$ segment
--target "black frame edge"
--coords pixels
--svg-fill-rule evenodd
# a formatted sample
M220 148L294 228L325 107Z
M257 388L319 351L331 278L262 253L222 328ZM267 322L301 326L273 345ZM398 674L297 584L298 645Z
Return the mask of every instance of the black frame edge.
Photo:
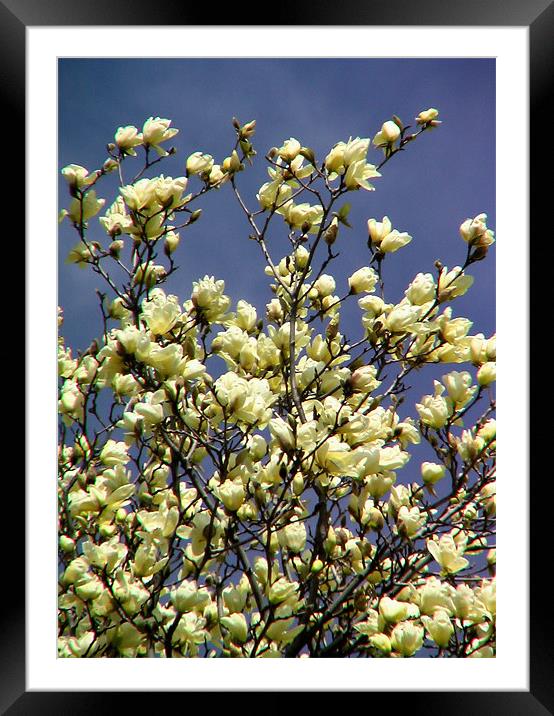
M392 25L482 25L530 25L549 4L550 0L450 0L423 0L417 3L408 3L404 0L388 0L385 4L379 0L342 0L339 6L335 0L319 0L315 2L292 0L284 0L271 6L270 24L265 6L253 4L240 7L234 4L223 4L218 7L217 24L213 22L214 16L213 9L205 4L184 3L180 0L167 0L157 4L153 13L151 4L141 6L141 0L97 0L93 3L72 4L64 0L2 0L5 6L17 15L25 25L65 26L70 25L215 25Z
M530 650L531 654L530 691L550 712L554 714L554 634L549 617L545 618L544 608L545 592L545 566L550 563L550 557L545 551L552 541L548 520L541 519L544 509L542 488L539 481L543 472L536 454L530 448L529 488L530 562L531 579L530 600ZM546 197L549 180L544 144L534 129L540 121L548 121L549 111L553 95L554 53L554 3L552 3L530 24L530 184L529 190L530 206L530 246L533 237L539 240L541 228L549 225L551 218L551 204ZM552 265L552 246L543 246L541 241L534 252L530 251L530 364L535 357L537 368L542 351L538 344L541 335L538 318L547 297L543 292L548 283L545 269ZM542 395L541 370L530 370L529 395ZM531 402L529 406L531 419L529 439L533 439L538 433L539 424Z
M23 215L23 195L25 183L25 145L24 138L25 116L25 25L19 17L8 9L0 1L0 105L3 110L0 114L1 136L5 139L6 173L8 168L13 187L19 187L9 195ZM4 544L3 582L4 588L1 593L0 629L0 713L24 692L25 688L25 571L22 556L25 552L23 524L18 531L18 542L14 545ZM16 233L6 243L7 250L14 252L14 266L25 266L25 257L15 256L15 245L21 246L25 228L24 216L18 217ZM8 403L14 406L22 405L20 391L12 381L5 381L6 393L4 397ZM19 431L22 422L19 412L13 420L11 429L8 433ZM21 474L21 485L17 485L17 499L24 500L25 485ZM9 581L9 575L17 575L17 584L12 586ZM16 470L16 457L7 469ZM17 135L16 143L11 143Z
M552 96L552 70L554 66L554 3L550 0L450 0L429 0L407 7L398 0L385 4L368 0L343 0L339 10L331 0L321 0L316 9L308 3L290 3L285 0L274 19L274 24L347 25L521 25L530 27L530 181L531 235L542 236L550 218L550 203L539 196L539 190L548 180L544 132L533 132L533 127L546 126L548 102ZM389 705L429 716L441 715L498 714L502 716L543 716L554 713L554 690L552 686L554 667L554 644L549 615L543 616L550 599L539 579L547 558L545 549L552 539L544 520L530 519L531 532L530 647L530 692L396 692L392 703L390 693L376 692L365 695L373 707L382 693ZM128 18L149 17L140 13L141 0L122 0L115 6L112 0L99 0L90 6L84 3L75 6L64 0L45 3L40 0L2 0L0 4L0 100L3 110L4 137L13 136L13 127L23 127L25 120L25 26L127 24ZM58 716L95 713L100 709L129 707L132 692L103 693L99 692L26 692L25 687L25 613L22 601L16 603L4 592L0 617L0 714L27 716L36 712ZM150 24L205 24L199 11L184 11L182 3L167 0ZM538 345L532 346L543 302L537 287L540 281L533 281L530 298L531 358L538 355ZM19 550L7 550L4 574L22 573ZM530 515L541 515L544 509L542 490L538 485L530 494ZM548 264L541 246L541 254L531 253L531 278ZM23 147L14 166L16 186L24 186ZM218 707L220 696L235 698L242 692L216 693L210 694L210 707ZM160 705L159 697L146 692L139 695L142 705ZM258 24L254 22L232 22L237 14L224 11L220 18L222 22L232 13L230 24ZM535 374L530 371L530 395L537 384ZM181 702L184 694L176 693Z

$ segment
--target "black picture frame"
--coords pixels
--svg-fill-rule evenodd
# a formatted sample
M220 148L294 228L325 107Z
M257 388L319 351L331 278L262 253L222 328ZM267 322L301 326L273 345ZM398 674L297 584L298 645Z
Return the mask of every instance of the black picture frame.
M539 187L552 185L549 175L547 103L551 96L554 61L554 3L550 0L424 0L414 3L392 0L384 3L373 0L320 0L316 3L284 0L271 6L271 25L528 26L530 47L530 161L531 235L552 242L545 232L550 225L550 202L539 199ZM436 714L489 714L537 716L554 712L554 655L550 588L539 582L549 570L550 521L544 512L544 488L536 483L530 491L530 646L530 690L526 692L495 691L419 692L372 693L365 704L372 710L380 708L397 712ZM27 26L140 25L207 25L214 12L201 4L191 9L188 3L166 0L153 8L143 0L96 0L92 3L77 3L66 0L0 0L0 92L4 138L13 136L14 126L20 139L25 122L25 74L26 30ZM0 620L0 712L14 716L35 714L84 714L124 709L129 711L136 705L145 709L154 704L167 708L155 693L49 692L26 692L25 673L25 608L21 590L18 601L14 601L15 588L10 584L9 575L24 575L21 559L22 534L17 548L4 544ZM217 8L218 25L264 25L264 7L250 4L245 12L235 3ZM530 336L540 310L538 291L539 268L548 265L541 240L541 252L531 252ZM14 186L24 186L22 147L14 164ZM517 107L508 121L514 126L514 141L526 141L517 134L517 116L528 109ZM206 707L214 709L225 694L213 692ZM530 394L537 384L533 370L529 377ZM256 708L256 701L241 702L239 708ZM240 694L234 692L226 708L238 702ZM26 395L26 410L32 409L32 396ZM528 351L532 359L534 351L522 344L517 350ZM514 574L513 579L528 579L526 574ZM177 693L184 709L186 695ZM18 504L23 487L19 487Z

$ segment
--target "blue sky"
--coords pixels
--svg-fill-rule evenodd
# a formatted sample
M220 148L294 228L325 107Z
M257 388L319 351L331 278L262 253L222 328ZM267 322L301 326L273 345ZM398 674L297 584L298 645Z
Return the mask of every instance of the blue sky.
M150 115L170 118L180 132L172 141L178 154L153 168L150 174L183 175L186 157L195 150L207 151L220 161L229 154L235 138L230 119L257 120L255 165L239 175L239 187L250 208L257 208L255 192L267 179L265 153L291 136L313 148L320 162L335 142L357 136L372 137L393 113L409 124L420 110L437 107L444 124L420 137L386 165L374 191L350 193L352 230L342 230L335 248L341 252L331 271L337 279L339 296L345 293L347 276L368 262L366 221L388 215L397 229L412 234L413 242L384 261L386 300L398 301L416 272L433 272L436 258L449 267L462 263L466 248L457 231L463 219L487 212L491 229L495 227L495 62L489 59L101 59L60 59L59 65L59 168L73 162L95 170L106 157L105 147L121 124L141 125ZM164 287L184 300L190 296L192 281L207 274L224 279L234 305L241 297L256 305L260 316L272 296L258 246L248 239L249 227L228 185L202 199L203 217L183 234L176 256L180 269ZM59 302L65 314L64 337L74 349L83 348L100 333L100 316L94 288L100 287L98 276L63 262L78 238L68 222L63 222L59 234ZM463 315L474 321L473 332L493 333L495 324L495 263L493 246L486 260L470 267L476 283L469 293L454 304L454 316ZM342 332L358 338L358 310L355 302L343 315ZM277 261L287 252L285 233L271 232L269 247ZM117 194L114 174L100 184L97 192L111 203ZM423 371L414 380L421 392L431 392L431 375ZM60 209L69 203L65 183L60 177ZM377 164L383 156L380 150L370 150L369 160ZM441 366L432 373L439 376L458 366ZM91 237L106 241L98 227L91 229Z
M373 193L361 191L351 195L353 230L342 232L336 248L342 252L335 269L339 286L353 270L367 263L366 218L389 216L395 227L414 236L411 244L385 261L384 274L390 300L398 300L417 271L432 271L435 258L452 267L463 260L465 248L458 234L458 226L464 219L486 211L492 229L495 223L495 60L479 59L63 59L59 61L59 166L78 163L91 170L100 166L105 157L105 146L120 125L141 124L151 115L171 118L180 132L173 141L179 153L152 169L152 173L183 176L185 158L196 149L211 153L218 161L228 155L234 139L231 118L235 115L243 122L256 118L257 130L254 142L258 152L254 167L240 175L241 190L252 208L256 208L255 192L267 178L263 154L292 135L313 149L321 159L335 142L354 136L371 137L393 113L409 123L422 108L438 107L443 125L419 138L385 167ZM261 310L270 297L257 245L247 239L249 228L228 186L205 198L203 218L184 234L176 256L180 269L168 287L184 301L190 291L191 281L207 273L225 279L227 291L234 301L245 297ZM95 289L97 277L64 263L68 250L77 240L69 223L61 225L59 240L59 301L65 312L64 335L74 347L85 347L98 330ZM476 280L472 291L457 303L457 313L474 319L474 329L490 334L494 329L494 248L487 260L470 268ZM115 195L115 176L99 186L99 194L111 202ZM277 259L286 253L285 238L274 234L272 248ZM60 179L60 209L68 202L65 183ZM377 164L381 151L371 150L369 158Z

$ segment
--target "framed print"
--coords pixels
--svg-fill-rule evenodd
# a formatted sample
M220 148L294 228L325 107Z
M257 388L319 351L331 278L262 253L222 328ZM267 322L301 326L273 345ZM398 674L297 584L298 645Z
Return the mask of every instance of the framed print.
M530 313L538 300L531 291L530 216L537 227L543 204L529 211L543 166L544 137L535 131L549 95L554 11L549 3L424 3L413 16L398 4L378 9L362 5L280 8L273 26L235 23L232 8L222 10L223 25L205 25L199 13L163 5L153 22L137 23L119 6L74 9L67 4L1 3L5 105L11 126L26 123L27 432L25 581L22 576L22 533L7 529L0 707L7 713L94 713L107 697L123 707L146 692L367 691L426 713L553 713L551 645L539 576L546 542L544 502L530 482ZM498 515L494 506L496 325L500 344L499 378L500 464ZM114 403L95 397L82 408L81 385L109 387ZM54 394L53 345L60 345L62 396ZM51 475L61 462L64 499L59 512ZM364 333L359 343L350 338L349 302ZM54 454L57 408L65 447ZM418 401L403 407L404 393L414 385ZM243 224L226 219L232 200ZM496 524L500 537L496 612ZM88 229L97 213L104 236ZM236 234L253 239L235 251ZM410 478L401 472L413 451ZM459 298L456 314L445 305Z

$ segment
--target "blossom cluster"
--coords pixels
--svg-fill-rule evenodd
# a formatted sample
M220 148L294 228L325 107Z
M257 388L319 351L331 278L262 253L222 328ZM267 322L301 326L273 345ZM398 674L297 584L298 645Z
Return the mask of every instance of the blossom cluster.
M399 302L387 302L381 268L414 239L396 228L388 216L367 218L367 263L341 282L327 272L339 234L349 228L349 204L336 205L343 195L376 188L368 181L381 178L381 168L406 143L439 124L437 109L418 114L413 135L396 116L373 137L338 141L319 162L312 149L291 137L267 153L269 180L257 192L258 209L250 212L238 189L238 176L256 154L251 142L256 124L233 121L236 145L219 163L207 152L194 151L185 160L182 177L143 176L151 166L174 152L161 146L178 133L169 119L149 118L142 127L119 127L102 168L93 172L74 164L63 169L72 200L64 212L80 238L67 260L94 271L109 287L110 297L102 298L103 335L77 356L59 337L59 655L65 657L299 657L336 656L411 657L417 653L487 658L495 655L495 425L492 392L496 363L495 337L472 332L473 321L454 313L453 303L472 287L471 264L484 259L495 239L485 214L465 220L459 229L467 255L459 265L416 274ZM207 275L195 282L184 301L162 288L173 270L181 232L201 217L200 197L224 186L235 195L264 258L273 296L263 308L226 296L224 280ZM405 377L426 363L440 367L430 393L412 402L410 416L400 407L407 394ZM271 255L265 237L273 221L288 238L290 249L280 260ZM104 174L119 173L118 195L109 205L95 194ZM359 336L347 339L341 329L341 314L352 308L358 314ZM128 182L123 174L140 150L145 166ZM425 442L431 459L414 464L410 448ZM385 153L381 163L368 161L369 150ZM89 237L97 230L107 237L103 243ZM120 282L113 277L116 265L126 277Z

